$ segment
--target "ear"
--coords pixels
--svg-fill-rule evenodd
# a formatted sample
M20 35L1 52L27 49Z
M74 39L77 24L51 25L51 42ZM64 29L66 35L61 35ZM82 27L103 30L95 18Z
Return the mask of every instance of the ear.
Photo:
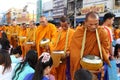
M48 66L46 68L47 70L51 68L52 67Z
M47 66L45 69L45 71L48 71L46 72L50 71L50 66Z

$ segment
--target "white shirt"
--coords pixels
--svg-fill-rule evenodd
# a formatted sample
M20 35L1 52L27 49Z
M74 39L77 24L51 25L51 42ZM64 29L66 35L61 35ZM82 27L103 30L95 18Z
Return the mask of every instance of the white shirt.
M17 64L13 63L11 65L11 69L10 70L6 70L4 73L3 75L2 73L4 68L1 64L0 67L0 80L12 80L12 75L14 68L16 65Z

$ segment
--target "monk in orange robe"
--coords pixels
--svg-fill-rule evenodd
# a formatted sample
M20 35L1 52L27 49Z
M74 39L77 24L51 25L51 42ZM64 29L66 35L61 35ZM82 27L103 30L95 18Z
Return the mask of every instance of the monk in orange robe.
M3 26L1 24L0 27L0 39L2 36Z
M118 27L116 29L115 27L114 34L116 41L119 37L120 39L120 30Z
M58 67L55 67L55 73L56 71L55 75L54 73L56 80L66 80L66 76L67 78L66 73L66 60L68 56L70 51L69 50L70 44L74 31L73 29L69 28L69 23L68 25L67 18L64 16L63 16L60 18L61 22L60 20L61 28L60 30L56 32L56 35L52 50L53 51L65 51L65 53L63 54L65 54L64 58L65 58L62 64L61 62ZM55 53L50 53L53 54ZM53 66L54 68L54 65Z
M103 61L104 61L108 64L110 65L109 57L108 55L110 47L110 39L109 39L107 31L102 27L99 26L99 17L97 13L93 12L89 12L86 16L85 20L85 24L81 27L77 28L77 29L73 36L70 47L70 65L72 80L74 80L74 75L75 71L79 69L80 67L80 63L81 57L80 59L82 44L83 37L85 29L85 28L87 29L86 34L86 38L84 51L83 56L89 55L89 54L97 56L100 56L98 45L96 35L96 30L97 28L100 40L101 47L102 51Z
M25 42L27 34L27 30L26 25L27 24L23 23L19 31L18 38L19 36L19 45L21 45Z
M43 51L43 49L40 45L40 41L43 39L49 39L50 40L50 44L53 43L53 38L54 40L55 33L57 29L56 29L55 25L54 25L50 23L49 24L45 16L41 16L40 19L40 24L37 29L36 34L36 39L34 40L36 40L35 44L36 42L37 53L38 51L38 56L40 56Z
M12 48L16 48L18 45L18 34L20 30L20 27L16 24L15 20L12 25L7 29L10 31L8 31L10 34L11 39L10 37L10 44L14 47Z
M18 40L19 46L21 46L23 58L25 55L25 51L23 45L26 39L27 34L27 30L25 22L24 24L23 22L20 30L19 29Z
M37 28L34 23L34 21L30 21L29 26L29 28L27 30L26 41L25 39L24 48L26 54L30 49L35 49L35 35Z

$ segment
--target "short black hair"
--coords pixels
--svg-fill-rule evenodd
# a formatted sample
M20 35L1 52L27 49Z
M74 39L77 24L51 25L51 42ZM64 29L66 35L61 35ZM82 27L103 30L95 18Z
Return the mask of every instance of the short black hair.
M96 18L98 17L99 19L99 16L97 12L90 11L92 12L87 13L85 19L85 21L87 21L89 17L97 19Z
M80 69L76 71L74 77L75 80L92 80L93 76L92 78L92 73L85 69Z
M120 44L116 44L115 47L114 53L114 57L118 57L119 53L118 55L118 49L120 49Z
M17 46L17 47L11 50L11 54L17 54L22 55L22 53L21 46Z
M66 22L67 21L67 17L65 16L61 16L60 21L62 22Z
M103 18L103 22L104 22L108 19L110 19L116 16L114 15L116 14L114 14L110 12L109 12L105 14Z

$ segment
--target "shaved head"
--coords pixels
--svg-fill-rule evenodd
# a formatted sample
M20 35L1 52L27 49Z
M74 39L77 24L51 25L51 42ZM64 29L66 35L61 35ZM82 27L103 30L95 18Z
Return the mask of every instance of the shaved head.
M87 27L87 29L91 31L95 31L96 29L99 25L99 17L97 13L95 12L90 12L86 15L85 22L85 27Z
M40 25L45 26L46 26L48 22L46 17L45 16L41 16L40 19Z
M90 13L86 14L85 22L86 21L89 19L94 19L99 20L99 16L98 13L94 12L88 12Z

